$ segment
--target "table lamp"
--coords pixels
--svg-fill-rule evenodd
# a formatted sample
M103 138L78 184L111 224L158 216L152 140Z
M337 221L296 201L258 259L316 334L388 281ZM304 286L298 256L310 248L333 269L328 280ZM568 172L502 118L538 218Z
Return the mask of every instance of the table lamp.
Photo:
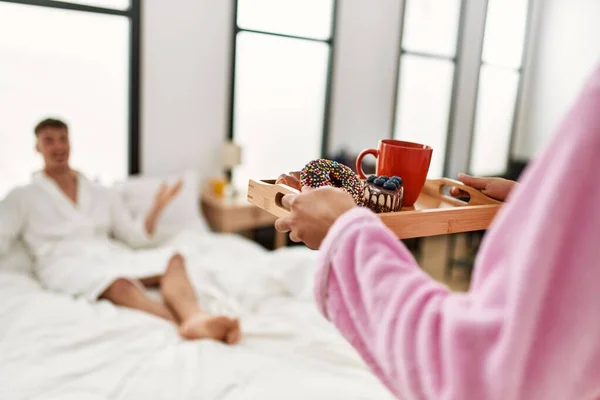
M241 150L240 146L229 140L223 143L221 149L221 166L226 172L230 172L232 168L233 168L241 163Z
M221 170L225 173L226 181L230 183L231 179L231 170L235 167L241 164L241 147L229 139L222 144L221 149L221 155L220 160ZM231 185L229 185L230 190L232 191L231 195L235 195L235 188Z

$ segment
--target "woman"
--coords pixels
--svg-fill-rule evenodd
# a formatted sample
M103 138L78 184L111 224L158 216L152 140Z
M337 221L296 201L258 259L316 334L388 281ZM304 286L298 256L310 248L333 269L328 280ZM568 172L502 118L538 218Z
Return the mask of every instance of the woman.
M276 222L277 230L289 232L292 240L305 242L310 248L320 248L320 270L317 276L315 294L320 309L360 353L376 374L399 399L522 399L533 400L600 399L600 181L597 174L600 170L600 66L549 147L529 169L500 212L486 236L476 263L472 285L468 293L452 293L444 286L435 282L420 269L409 252L371 211L356 207L349 196L335 188L323 188L296 195L284 196L283 203L292 213Z

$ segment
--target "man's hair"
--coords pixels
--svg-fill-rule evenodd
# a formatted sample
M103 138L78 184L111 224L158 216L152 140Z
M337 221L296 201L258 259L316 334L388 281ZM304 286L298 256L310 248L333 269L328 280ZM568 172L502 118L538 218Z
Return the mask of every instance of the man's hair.
M36 136L38 136L41 131L46 128L64 129L68 131L68 127L67 124L60 120L56 119L49 118L41 121L36 125L34 131Z

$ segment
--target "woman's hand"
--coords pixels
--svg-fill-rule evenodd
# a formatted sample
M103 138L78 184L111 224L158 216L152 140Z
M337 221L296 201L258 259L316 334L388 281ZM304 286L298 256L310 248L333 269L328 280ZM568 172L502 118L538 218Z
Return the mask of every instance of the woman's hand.
M154 232L157 220L164 209L179 193L183 185L183 180L179 179L176 183L170 186L165 183L161 184L155 195L154 202L152 207L146 217L145 223L145 227L148 234L152 235Z
M464 184L480 190L484 194L497 200L501 201L505 201L513 189L517 184L517 182L501 178L485 178L475 177L460 173L458 179ZM453 187L450 192L452 196L459 197L462 192L459 188Z
M293 172L288 173L290 174L284 174L280 175L276 181L276 184L283 184L293 188L297 190L301 190L302 188L301 179L300 181L301 174L298 170Z
M290 239L295 242L304 242L310 249L318 249L334 222L347 211L357 206L352 197L341 189L328 186L315 189L304 189L301 194L291 195L285 195L282 199L282 205L290 211L289 215L278 219L275 223L275 228L281 232L290 232Z

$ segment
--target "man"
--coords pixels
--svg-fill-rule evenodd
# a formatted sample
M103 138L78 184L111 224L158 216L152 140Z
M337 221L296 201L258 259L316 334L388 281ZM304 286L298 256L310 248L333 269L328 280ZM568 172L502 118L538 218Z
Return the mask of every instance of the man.
M87 180L83 175L71 169L69 164L70 148L68 128L63 121L47 118L35 127L36 149L44 161L44 170L36 173L31 184L12 191L0 205L0 254L7 249L14 238L21 235L35 257L38 276L47 288L76 296L84 296L91 300L106 299L117 305L144 311L178 324L180 335L188 339L211 338L233 344L240 339L239 321L225 316L211 316L201 310L187 275L183 256L169 248L134 250L149 245L158 219L165 207L178 193L182 185L181 181L172 186L162 185L156 193L153 205L143 220L135 221L127 211L117 193ZM152 300L146 296L144 286L159 285L165 303Z

